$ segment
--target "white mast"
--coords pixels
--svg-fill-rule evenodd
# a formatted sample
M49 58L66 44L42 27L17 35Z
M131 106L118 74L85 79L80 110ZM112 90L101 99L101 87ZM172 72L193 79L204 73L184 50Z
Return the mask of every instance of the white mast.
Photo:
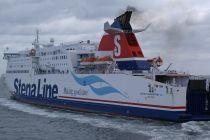
M36 33L36 43L39 43L39 30L37 28Z
M40 48L39 47L39 30L37 28L36 33L36 37L33 43L32 42L32 46L33 44L36 49Z

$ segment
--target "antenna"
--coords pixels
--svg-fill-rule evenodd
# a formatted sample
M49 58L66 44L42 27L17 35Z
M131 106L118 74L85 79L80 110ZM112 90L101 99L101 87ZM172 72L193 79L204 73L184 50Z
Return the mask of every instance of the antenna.
M169 65L165 70L166 71L168 71L172 64L171 62Z
M39 48L39 31L40 30L36 29L36 37L33 43L32 42L32 46L33 44L36 49Z
M39 30L37 28L36 33L36 43L39 43Z

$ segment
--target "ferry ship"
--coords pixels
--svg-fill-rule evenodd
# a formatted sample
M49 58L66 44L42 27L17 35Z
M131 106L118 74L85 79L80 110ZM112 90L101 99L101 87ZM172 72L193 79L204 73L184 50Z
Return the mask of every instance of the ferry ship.
M112 24L108 22L104 23L104 34L99 44L93 43L89 40L76 43L62 43L56 46L52 38L48 44L40 44L39 39L38 32L32 48L28 50L21 51L17 53L4 52L4 59L7 60L7 67L5 76L6 82L9 88L12 99L27 103L44 106L70 110L122 116L137 118L147 118L177 122L196 121L210 121L210 102L209 83L207 79L201 77L189 75L189 74L168 70L161 71L159 67L163 64L163 60L159 57L149 58L145 57L135 35L137 33L145 31L149 26L143 29L132 29L130 22L132 11L128 11L115 18Z

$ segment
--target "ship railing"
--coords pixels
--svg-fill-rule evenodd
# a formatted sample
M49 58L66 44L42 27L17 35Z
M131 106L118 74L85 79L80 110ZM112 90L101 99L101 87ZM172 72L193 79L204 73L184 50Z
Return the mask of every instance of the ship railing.
M41 74L39 75L44 74L68 74L69 72L69 70L47 70L37 69L36 71L35 69L35 74Z
M6 59L18 57L20 56L20 53L4 53L3 59Z

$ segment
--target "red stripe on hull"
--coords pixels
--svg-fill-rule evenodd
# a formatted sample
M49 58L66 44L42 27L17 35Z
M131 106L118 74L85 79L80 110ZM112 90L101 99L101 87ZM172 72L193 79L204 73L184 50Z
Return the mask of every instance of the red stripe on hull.
M168 109L186 109L186 107L184 106L164 106L160 105L146 104L139 103L125 102L120 101L106 100L97 99L85 98L76 97L62 96L58 96L61 98L72 99L76 99L88 101L97 101L109 103L116 103L130 105L144 106L147 107L154 107Z

